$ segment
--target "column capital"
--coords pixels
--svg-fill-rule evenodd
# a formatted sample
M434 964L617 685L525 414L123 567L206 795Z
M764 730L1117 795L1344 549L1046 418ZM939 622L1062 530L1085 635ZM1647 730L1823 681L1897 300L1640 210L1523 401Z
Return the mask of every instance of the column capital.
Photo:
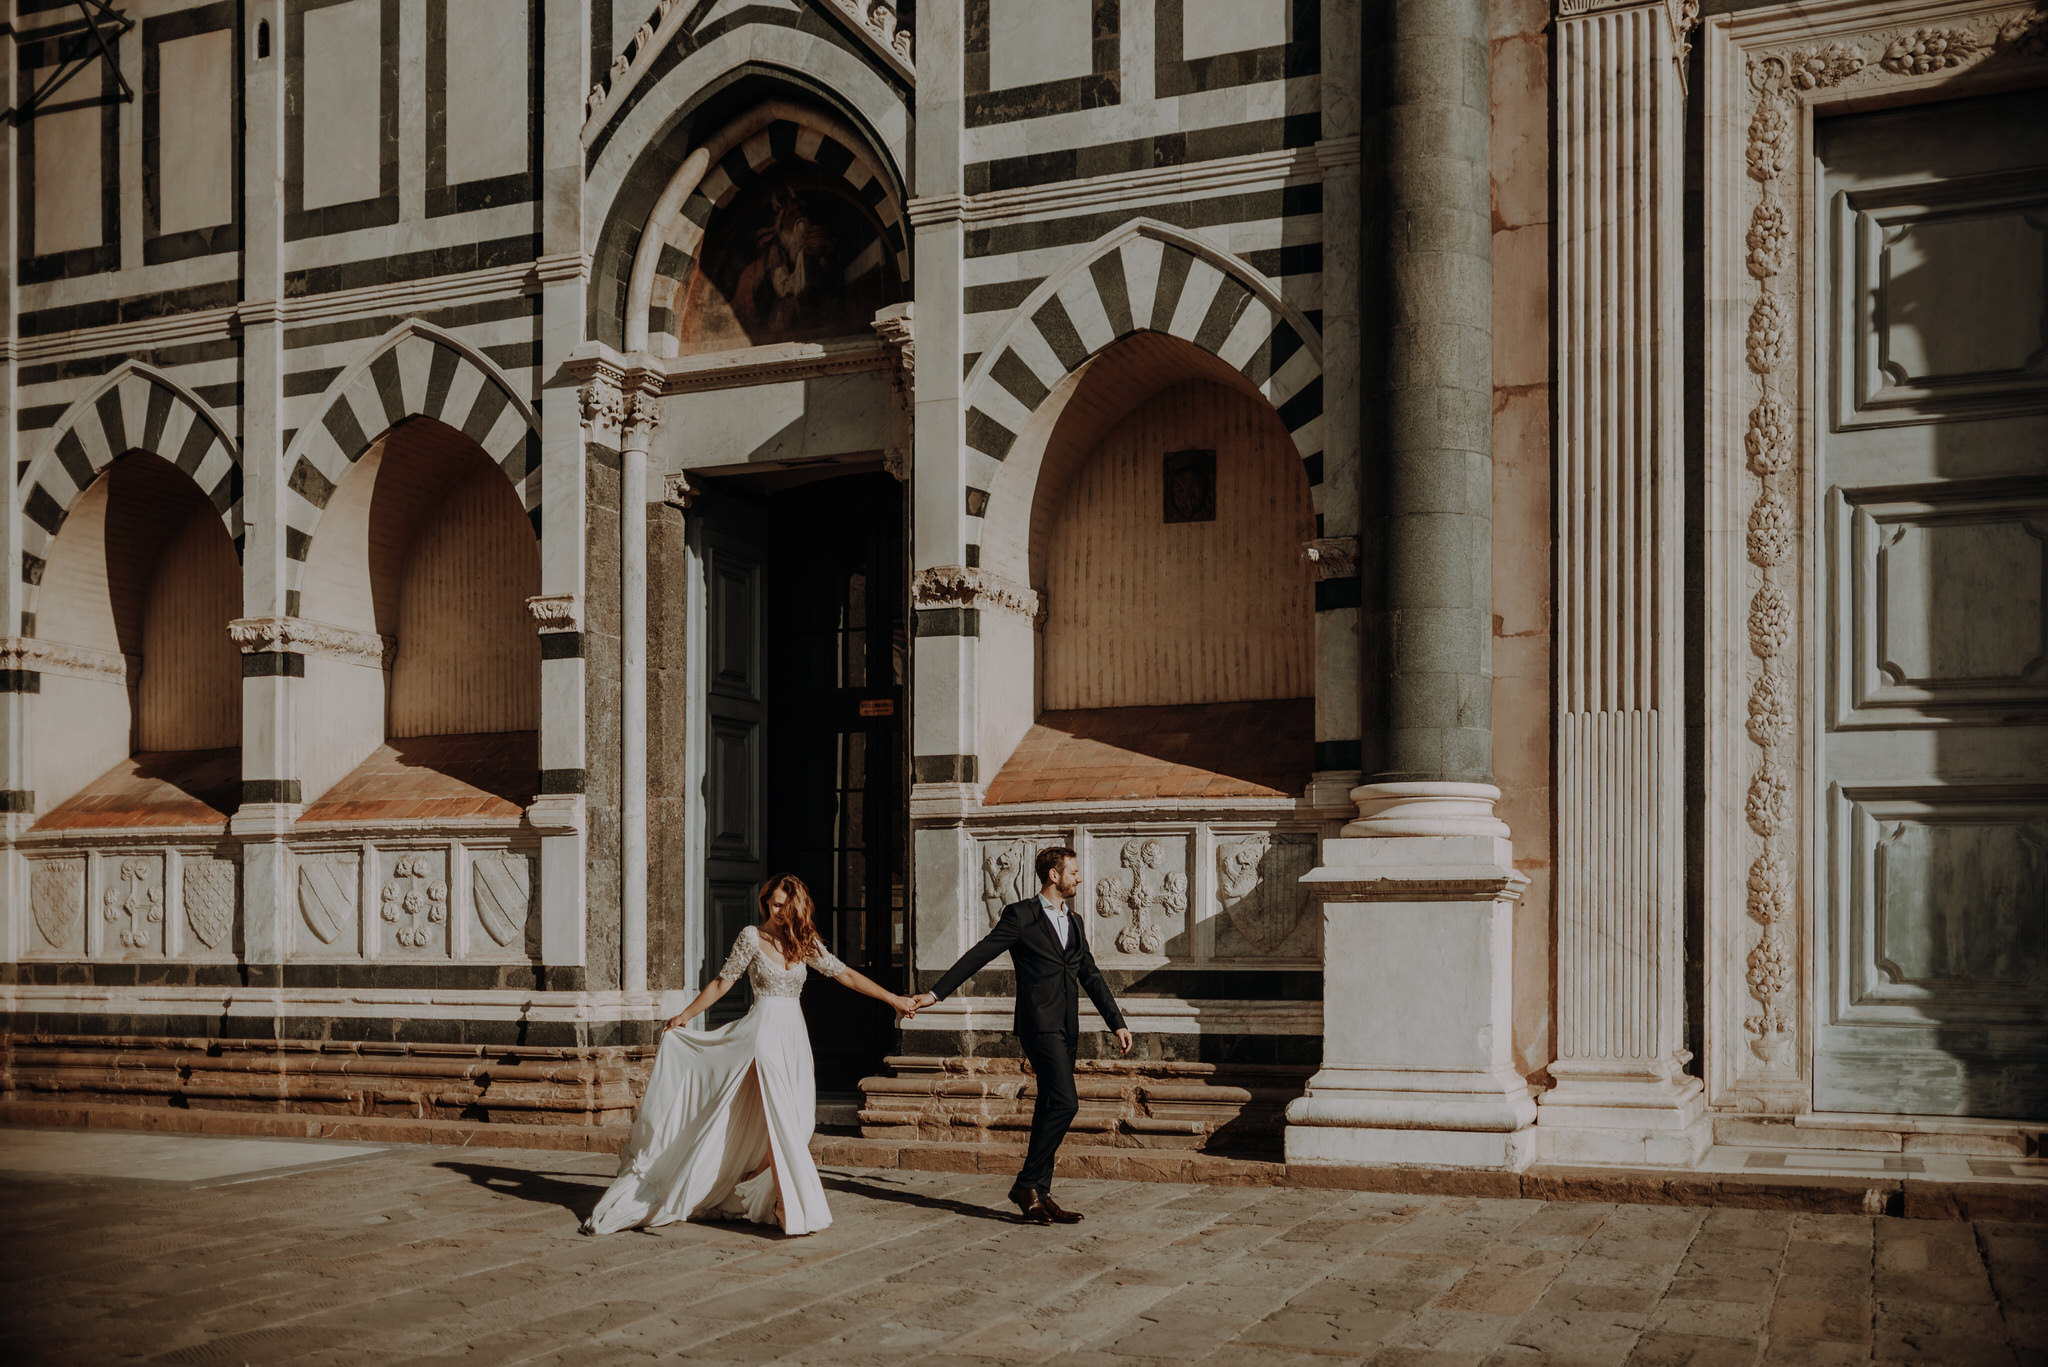
M573 592L560 593L537 595L526 599L527 611L541 633L582 631L583 607L581 594Z
M1673 56L1682 83L1685 62L1691 51L1691 36L1701 22L1701 0L1555 0L1555 12L1558 23L1596 18L1606 13L1632 9L1654 9L1662 12L1666 18Z

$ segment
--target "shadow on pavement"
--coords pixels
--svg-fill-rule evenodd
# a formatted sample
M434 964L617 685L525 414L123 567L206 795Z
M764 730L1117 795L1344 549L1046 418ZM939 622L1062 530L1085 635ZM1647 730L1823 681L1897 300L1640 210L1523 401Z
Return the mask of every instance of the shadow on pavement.
M546 1173L479 1163L441 1162L434 1166L465 1176L474 1183L498 1193L524 1200L561 1206L575 1215L579 1223L589 1215L610 1180L600 1174L592 1174L584 1181L565 1181Z
M860 1195L874 1199L953 1213L973 1218L987 1219L1005 1223L1016 1223L1018 1218L1006 1211L892 1187L870 1180L864 1180L821 1173L822 1184L829 1190Z

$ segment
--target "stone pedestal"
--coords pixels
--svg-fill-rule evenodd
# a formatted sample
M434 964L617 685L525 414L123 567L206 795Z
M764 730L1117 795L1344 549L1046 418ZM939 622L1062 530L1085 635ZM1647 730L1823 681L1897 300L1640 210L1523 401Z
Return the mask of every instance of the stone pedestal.
M1534 1159L1535 1102L1513 1059L1511 1027L1512 909L1528 879L1514 869L1506 837L1482 834L1409 834L1399 838L1345 837L1326 842L1323 864L1303 879L1323 906L1325 942L1324 1061L1303 1095L1287 1108L1286 1157L1290 1164L1366 1166L1418 1165L1520 1170ZM1375 798L1370 789L1360 789L1361 811Z
M1681 358L1665 341L1681 334L1683 95L1675 54L1683 19L1660 0L1560 18L1556 30L1558 431L1556 436L1558 797L1556 1086L1542 1097L1538 1150L1547 1162L1691 1165L1711 1143L1701 1081L1685 1074L1683 990L1682 593L1683 464Z

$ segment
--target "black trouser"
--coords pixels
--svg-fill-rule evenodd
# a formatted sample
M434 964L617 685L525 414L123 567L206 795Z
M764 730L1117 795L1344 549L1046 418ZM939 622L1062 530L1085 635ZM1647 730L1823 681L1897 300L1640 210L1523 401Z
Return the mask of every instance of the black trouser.
M1062 1031L1021 1035L1020 1044L1035 1073L1036 1093L1029 1148L1016 1184L1043 1192L1049 1191L1058 1149L1080 1107L1073 1074L1077 1037Z

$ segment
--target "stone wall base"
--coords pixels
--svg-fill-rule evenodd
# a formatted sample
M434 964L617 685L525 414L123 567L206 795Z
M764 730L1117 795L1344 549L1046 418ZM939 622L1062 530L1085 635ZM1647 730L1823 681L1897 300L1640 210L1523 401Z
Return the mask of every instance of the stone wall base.
M1081 1060L1075 1068L1081 1107L1066 1144L1222 1153L1279 1158L1287 1103L1300 1095L1312 1069L1306 1066L1139 1062ZM1037 1093L1029 1067L1018 1059L895 1055L885 1061L889 1074L862 1079L861 1132L864 1138L970 1144L1025 1142Z
M8 1100L60 1100L78 1103L309 1115L504 1122L549 1126L598 1126L630 1120L652 1051L640 1047L548 1048L255 1039L241 1040L135 1036L68 1036L8 1034L0 1037L0 1096Z

